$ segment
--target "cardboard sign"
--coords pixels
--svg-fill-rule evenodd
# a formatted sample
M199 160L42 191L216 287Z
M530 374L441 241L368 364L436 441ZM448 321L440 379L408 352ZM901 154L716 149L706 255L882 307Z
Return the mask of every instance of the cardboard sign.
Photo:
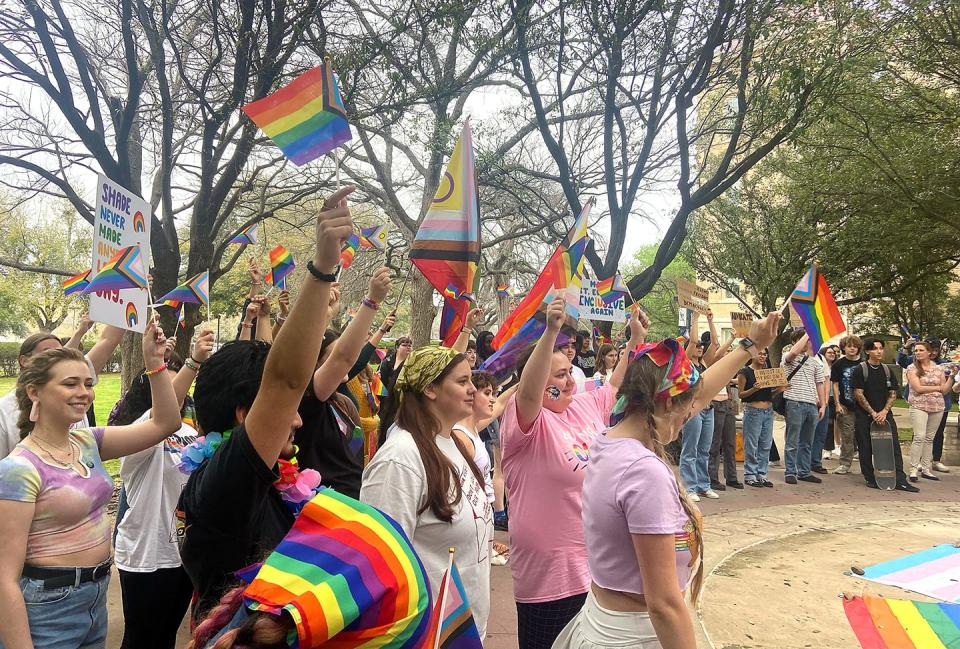
M759 388L780 387L788 385L785 371L783 367L774 367L774 368L755 370L756 383L753 387Z
M597 281L593 279L584 279L581 288L579 298L580 320L588 320L624 322L627 316L625 296L621 294L616 301L606 305L597 290Z
M678 279L676 283L678 295L678 303L681 308L688 308L700 314L706 314L709 307L709 294L708 290L686 280Z
M140 197L101 174L98 179L91 268L94 275L120 248L140 244L144 270L149 270L151 209L149 204ZM148 299L146 290L134 288L128 289L90 293L89 313L92 320L141 333L145 330Z
M741 338L748 337L753 319L752 315L750 314L739 312L732 312L730 313L732 327L736 337Z
M788 305L789 315L789 319L791 327L796 328L801 328L804 326L802 321L799 315L793 306L791 301Z

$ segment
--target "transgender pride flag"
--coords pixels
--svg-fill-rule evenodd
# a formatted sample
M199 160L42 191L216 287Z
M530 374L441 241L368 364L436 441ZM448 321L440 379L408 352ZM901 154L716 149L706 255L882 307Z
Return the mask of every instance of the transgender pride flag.
M862 577L868 580L895 586L947 602L960 602L960 549L950 544L943 544L923 551L866 568Z

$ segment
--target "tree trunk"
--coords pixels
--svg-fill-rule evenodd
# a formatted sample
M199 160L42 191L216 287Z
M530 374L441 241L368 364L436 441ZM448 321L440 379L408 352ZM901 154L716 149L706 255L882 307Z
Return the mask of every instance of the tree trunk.
M121 355L121 394L125 393L136 377L144 367L142 353L141 335L130 331L128 331L124 336L119 346Z
M437 312L433 302L433 288L425 277L417 269L411 268L412 275L409 288L409 292L411 303L410 336L413 342L414 348L425 345L430 342L432 325Z

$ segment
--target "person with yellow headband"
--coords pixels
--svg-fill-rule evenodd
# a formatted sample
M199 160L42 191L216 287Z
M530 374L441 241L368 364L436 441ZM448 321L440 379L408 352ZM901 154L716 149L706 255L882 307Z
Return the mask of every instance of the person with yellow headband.
M736 349L715 362L701 375L675 339L640 345L627 369L613 411L615 425L593 441L582 496L583 525L592 584L583 607L557 638L552 649L603 649L609 647L633 647L645 649L697 649L692 620L683 597L688 593L695 604L703 578L701 518L696 506L687 498L663 447L677 437L684 423L705 406L739 369L774 339L780 314L774 313L752 324L749 338L744 338Z
M396 521L412 543L426 569L435 598L449 559L449 548L455 549L455 558L480 636L484 638L490 603L490 548L493 536L492 510L484 492L484 478L473 460L473 456L452 433L455 425L472 414L476 390L472 383L470 366L464 354L446 347L425 347L412 352L400 370L394 389L381 407L381 439L387 437L363 473L360 500L380 510Z

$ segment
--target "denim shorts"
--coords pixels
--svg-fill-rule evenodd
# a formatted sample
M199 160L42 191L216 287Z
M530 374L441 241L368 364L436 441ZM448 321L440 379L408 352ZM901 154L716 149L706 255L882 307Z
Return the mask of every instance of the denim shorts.
M107 592L110 580L110 575L97 581L86 582L76 586L67 586L56 588L44 589L42 580L21 577L19 582L26 607L32 641L35 649L103 649L106 643L107 629Z

